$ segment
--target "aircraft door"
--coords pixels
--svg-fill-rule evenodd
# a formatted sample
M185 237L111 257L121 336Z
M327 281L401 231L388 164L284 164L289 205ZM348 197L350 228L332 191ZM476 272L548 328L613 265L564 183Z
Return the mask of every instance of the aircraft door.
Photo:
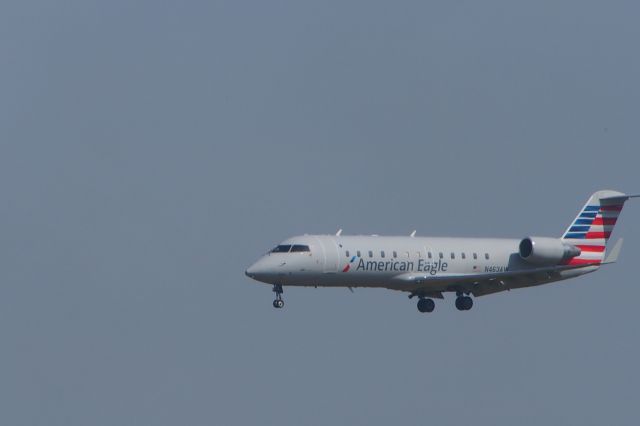
M334 273L338 272L339 252L337 244L333 237L326 237L322 238L320 242L323 249L324 260L323 265L323 273Z

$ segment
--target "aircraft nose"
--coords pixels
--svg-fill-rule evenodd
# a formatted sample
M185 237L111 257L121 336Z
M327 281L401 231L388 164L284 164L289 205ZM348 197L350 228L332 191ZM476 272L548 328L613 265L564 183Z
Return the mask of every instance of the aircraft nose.
M245 270L245 275L251 278L256 274L255 264L254 264L250 266Z
M269 274L270 270L268 263L264 259L260 259L254 263L245 270L245 275L251 278L259 281L263 281Z
M278 263L273 261L275 260L267 256L261 258L255 263L247 268L244 272L248 277L257 281L261 281L267 283L272 282L281 272L278 267Z

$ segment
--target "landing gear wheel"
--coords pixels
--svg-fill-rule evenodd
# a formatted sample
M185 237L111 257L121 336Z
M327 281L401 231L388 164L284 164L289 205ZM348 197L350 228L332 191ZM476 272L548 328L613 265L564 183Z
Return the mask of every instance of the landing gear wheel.
M422 313L429 313L433 311L435 307L435 303L432 299L420 298L418 301L417 306L418 310Z
M283 285L275 284L272 291L276 294L276 298L273 302L273 307L279 309L283 308L284 306L284 302L282 298L283 289L282 286Z
M473 300L471 297L467 296L460 296L456 298L455 305L458 310L463 311L470 310L473 306Z
M464 303L465 310L470 310L473 306L473 300L471 297L467 296Z

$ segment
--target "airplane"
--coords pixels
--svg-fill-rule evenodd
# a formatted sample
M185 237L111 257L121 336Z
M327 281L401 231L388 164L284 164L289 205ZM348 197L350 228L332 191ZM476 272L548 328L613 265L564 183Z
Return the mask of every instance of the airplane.
M593 194L560 238L529 236L521 239L416 237L416 230L408 236L346 236L340 230L334 235L303 235L290 238L279 244L251 265L245 272L248 277L273 286L275 308L284 308L283 286L330 287L346 287L350 289L361 287L390 289L409 293L409 298L417 297L417 311L424 313L432 312L435 307L434 299L444 299L443 292L456 292L455 307L460 311L470 310L474 303L472 298L514 289L536 286L575 277L596 271L602 266L616 262L622 246L621 237L610 251L608 242L625 202L640 195L630 195L610 190L602 190Z

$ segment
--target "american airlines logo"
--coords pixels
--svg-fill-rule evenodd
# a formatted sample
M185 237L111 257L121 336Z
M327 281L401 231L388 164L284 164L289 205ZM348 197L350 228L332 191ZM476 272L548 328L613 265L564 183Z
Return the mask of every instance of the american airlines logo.
M357 256L353 256L350 260L348 264L343 268L342 272L348 272L350 270L351 266L351 265L357 258Z

